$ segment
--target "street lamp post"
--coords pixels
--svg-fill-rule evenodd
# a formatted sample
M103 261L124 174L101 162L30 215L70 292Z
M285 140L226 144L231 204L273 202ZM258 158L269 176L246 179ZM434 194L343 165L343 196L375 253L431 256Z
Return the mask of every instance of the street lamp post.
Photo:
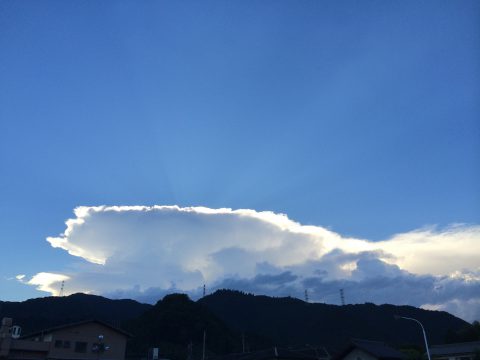
M428 360L431 360L430 355L429 348L427 340L426 333L423 326L421 322L416 319L402 316L396 315L394 315L394 318L397 319L404 319L413 321L419 324L422 330L427 354Z

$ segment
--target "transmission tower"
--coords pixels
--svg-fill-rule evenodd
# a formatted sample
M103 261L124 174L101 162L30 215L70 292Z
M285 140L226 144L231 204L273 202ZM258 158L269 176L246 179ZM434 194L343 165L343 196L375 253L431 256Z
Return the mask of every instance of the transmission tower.
M62 279L60 291L59 294L59 296L62 297L64 296L64 289L65 281L63 280Z
M340 289L340 293L341 305L344 306L345 304L344 289Z

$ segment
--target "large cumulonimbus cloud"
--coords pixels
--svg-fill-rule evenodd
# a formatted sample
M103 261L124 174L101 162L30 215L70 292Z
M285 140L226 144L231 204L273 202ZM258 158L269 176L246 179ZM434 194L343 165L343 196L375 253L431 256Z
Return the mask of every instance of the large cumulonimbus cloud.
M480 226L454 226L441 230L430 228L395 235L385 241L373 242L362 239L347 238L322 227L302 225L289 219L286 215L250 210L213 209L202 207L154 206L99 206L75 208L76 217L66 222L67 228L60 236L46 238L50 244L86 261L77 261L60 273L42 272L28 279L22 275L17 279L54 294L59 288L58 283L67 280L69 292L82 291L117 297L130 297L149 302L156 301L167 292L184 291L196 296L205 282L211 290L224 287L271 295L302 297L306 288L312 301L338 302L338 289L344 287L348 302L365 302L406 304L450 311L469 320L480 317Z

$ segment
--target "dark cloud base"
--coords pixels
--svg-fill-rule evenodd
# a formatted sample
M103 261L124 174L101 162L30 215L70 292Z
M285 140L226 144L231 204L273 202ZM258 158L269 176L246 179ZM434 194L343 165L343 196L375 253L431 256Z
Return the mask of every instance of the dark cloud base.
M480 318L480 308L466 310L466 306L479 301L480 287L480 281L476 280L479 274L465 273L463 277L437 277L430 275L416 275L400 269L397 265L389 264L377 258L377 253L368 252L352 255L336 250L320 261L312 261L307 265L312 271L310 276L303 276L298 273L305 268L290 267L288 270L277 268L267 262L260 265L271 272L258 274L251 278L229 277L209 286L208 293L221 289L232 289L254 294L281 297L289 296L304 299L306 289L310 301L334 304L340 304L340 289L344 289L346 303L356 304L369 302L379 304L409 305L419 307L425 306L451 312L455 315L470 321ZM142 290L137 286L128 290L119 290L103 294L108 297L115 298L132 298L142 302L154 303L169 293L184 292L173 285L165 289L154 287ZM328 258L341 262L348 260L354 260L356 267L348 279L328 280ZM199 288L187 292L192 298L197 299L202 296L203 288Z

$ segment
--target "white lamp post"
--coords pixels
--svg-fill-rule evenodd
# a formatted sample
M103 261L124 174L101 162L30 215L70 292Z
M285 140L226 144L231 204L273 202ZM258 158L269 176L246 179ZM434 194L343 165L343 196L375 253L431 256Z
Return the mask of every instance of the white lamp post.
M396 319L400 319L399 318L413 321L419 324L422 330L427 354L428 360L431 360L429 350L426 334L426 333L423 326L421 322L413 318L405 317L397 315L394 315L395 320Z

